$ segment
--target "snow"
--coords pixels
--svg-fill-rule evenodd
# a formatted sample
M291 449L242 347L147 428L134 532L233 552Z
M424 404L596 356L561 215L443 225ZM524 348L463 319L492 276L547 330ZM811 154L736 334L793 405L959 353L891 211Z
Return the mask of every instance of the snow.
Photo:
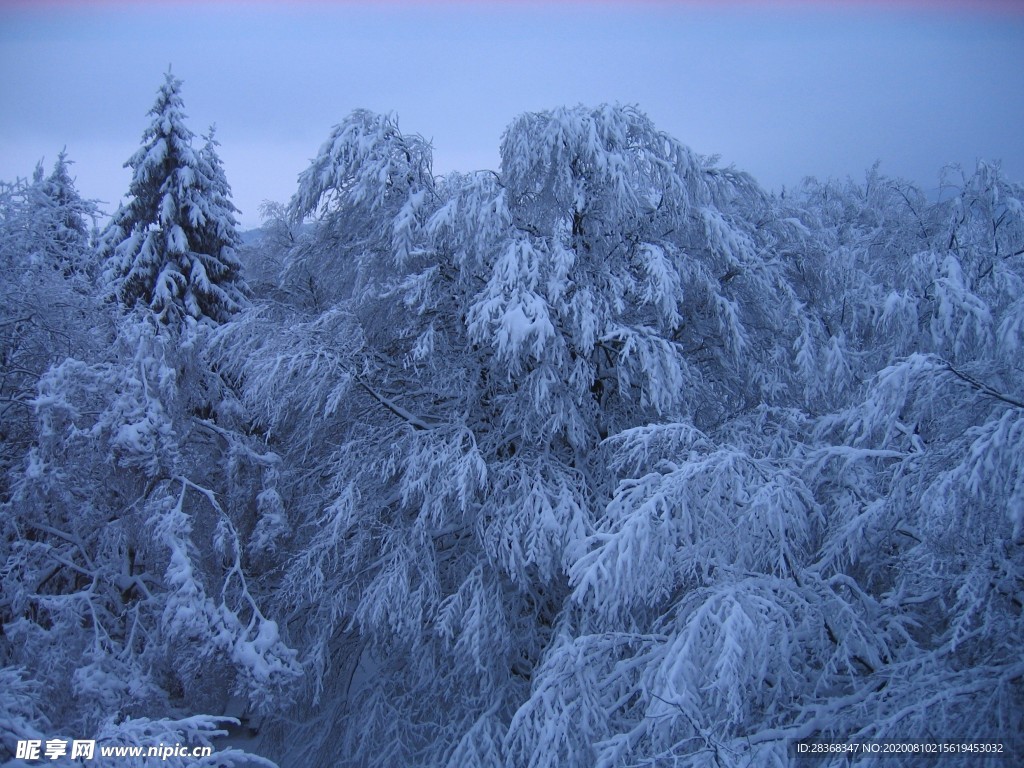
M223 738L217 761L243 765L237 746L280 758L282 765L566 766L720 762L786 764L790 741L997 739L1020 751L1024 491L1024 384L1020 364L1024 189L982 164L941 202L872 172L865 183L812 181L784 198L767 195L746 175L696 156L633 107L563 108L520 116L503 135L501 172L435 177L427 141L399 132L395 118L358 110L335 127L301 179L287 214L299 219L241 247L211 134L199 150L181 120L180 83L168 77L133 169L130 198L98 248L60 245L38 180L0 188L0 460L0 618L0 749L11 751L11 735L94 734L105 743ZM217 734L228 721L264 719L259 733ZM236 249L259 288L246 300ZM164 154L181 162L169 178L148 159Z

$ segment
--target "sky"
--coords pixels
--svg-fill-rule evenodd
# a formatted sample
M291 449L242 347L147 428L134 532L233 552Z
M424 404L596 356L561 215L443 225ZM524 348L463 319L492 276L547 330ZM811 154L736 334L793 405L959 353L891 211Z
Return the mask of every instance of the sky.
M198 135L216 123L221 155L244 229L258 226L261 201L286 201L331 128L357 107L397 114L401 129L433 141L435 173L499 168L499 145L504 128L519 114L567 105L636 104L662 129L697 151L749 172L767 189L791 188L807 176L860 178L877 161L885 175L905 177L933 191L944 165L998 159L1008 177L1024 183L1024 3L1013 0L893 0L714 2L604 0L385 2L92 2L0 0L0 180L28 176L41 158L48 169L65 146L80 193L112 212L128 188L131 173L123 164L137 148L168 66L182 80L188 125Z

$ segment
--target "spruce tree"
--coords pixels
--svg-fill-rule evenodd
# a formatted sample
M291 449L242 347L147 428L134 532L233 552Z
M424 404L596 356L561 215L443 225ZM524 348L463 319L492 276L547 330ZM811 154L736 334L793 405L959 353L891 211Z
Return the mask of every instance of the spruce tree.
M32 186L32 214L40 229L39 236L50 252L49 259L68 276L74 273L89 274L91 265L88 219L94 218L96 213L95 203L82 199L69 172L72 161L67 158L66 149L59 153L50 175L44 179L40 177Z
M198 155L201 166L210 183L207 205L210 213L201 232L203 239L201 244L213 248L220 244L228 243L234 251L241 245L241 239L238 233L235 214L240 213L231 200L231 189L226 177L221 160L216 150L220 143L215 137L215 124L203 138L204 144Z
M141 148L125 163L133 172L127 203L119 208L107 229L103 249L107 258L107 275L120 302L126 307L144 303L166 322L184 316L221 323L244 303L246 290L240 275L241 267L235 253L239 240L229 188L211 139L199 152L193 149L194 135L185 124L180 80L168 72L151 111L154 120L144 134Z

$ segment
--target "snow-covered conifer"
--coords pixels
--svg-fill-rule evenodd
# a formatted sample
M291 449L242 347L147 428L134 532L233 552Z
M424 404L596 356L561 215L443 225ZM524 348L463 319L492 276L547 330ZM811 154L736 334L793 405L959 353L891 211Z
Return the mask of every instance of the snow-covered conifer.
M66 275L75 272L85 274L94 273L96 266L89 242L89 232L90 220L94 220L97 213L95 203L82 199L69 172L72 161L68 159L66 151L62 150L58 155L50 175L37 184L38 190L36 197L37 213L39 224L47 228L49 235L46 239L53 244L55 250L54 257Z
M168 323L177 315L223 323L244 304L246 290L235 251L239 241L229 189L211 135L202 149L193 148L194 135L185 125L180 81L168 72L151 111L153 121L144 133L142 147L125 163L133 172L126 203L117 210L106 232L102 251L107 258L107 275L119 300L127 309L139 303L148 306Z

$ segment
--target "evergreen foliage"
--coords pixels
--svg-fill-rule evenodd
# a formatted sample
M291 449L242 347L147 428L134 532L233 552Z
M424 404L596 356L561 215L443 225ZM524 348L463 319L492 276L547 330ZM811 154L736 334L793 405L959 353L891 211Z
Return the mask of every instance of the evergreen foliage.
M128 309L138 304L146 305L166 322L185 316L220 323L226 320L245 303L245 289L236 252L239 241L229 189L216 149L212 131L202 149L193 149L194 134L185 126L180 81L168 72L151 111L154 120L144 134L142 147L125 163L133 172L127 203L116 211L105 233L102 254L107 258L106 279L112 283L119 301Z

